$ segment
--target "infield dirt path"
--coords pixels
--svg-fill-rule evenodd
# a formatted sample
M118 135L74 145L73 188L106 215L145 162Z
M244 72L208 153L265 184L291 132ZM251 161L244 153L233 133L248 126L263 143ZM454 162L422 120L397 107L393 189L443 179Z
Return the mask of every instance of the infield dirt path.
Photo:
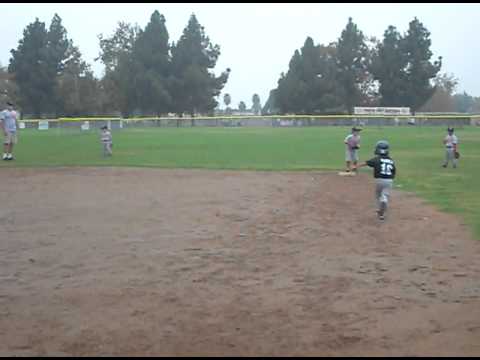
M54 355L265 356L409 356L480 356L480 241L474 240L459 218L438 211L410 194L394 191L391 211L386 222L380 225L374 214L373 181L366 173L352 178L317 172L250 172L109 168L39 169L0 169L0 355L41 356Z

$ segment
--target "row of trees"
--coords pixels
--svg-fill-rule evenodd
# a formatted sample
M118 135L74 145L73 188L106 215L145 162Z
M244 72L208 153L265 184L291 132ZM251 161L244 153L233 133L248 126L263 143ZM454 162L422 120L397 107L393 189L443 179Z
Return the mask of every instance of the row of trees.
M281 74L277 88L272 90L265 107L265 112L296 113L332 113L345 112L352 113L354 106L409 106L414 112L420 109L434 93L436 89L432 83L441 69L442 58L432 61L430 33L417 18L410 22L406 34L400 34L394 26L389 26L385 33L382 41L367 37L350 18L338 41L325 45L315 45L312 38L308 37L300 50L295 51L290 61L288 72Z
M262 110L261 103L261 101L259 95L255 93L252 97L252 105L251 109L252 113L256 115L260 115ZM225 93L223 99L224 105L225 103L226 108L225 112L228 114L232 112L232 108L231 110L230 105L232 103L232 99L230 94L229 93ZM240 101L238 105L238 111L243 112L247 111L247 107L244 101Z
M125 117L134 114L146 115L183 114L211 114L219 104L217 99L228 80L230 69L226 69L218 77L213 72L220 54L220 46L213 45L193 13L178 42L170 42L164 16L155 10L144 29L121 21L111 37L99 35L100 53L97 59L105 65L105 74L98 80L68 35L60 17L56 13L49 27L37 19L26 27L17 48L12 50L8 69L0 66L0 92L3 102L9 99L19 104L22 112L38 117L43 115L58 116L72 116L122 113ZM364 35L350 17L347 24L336 42L315 45L309 36L301 49L294 52L287 72L281 74L277 88L273 89L262 110L258 93L252 96L252 113L291 113L304 114L327 113L352 113L354 106L408 106L414 111L472 112L480 111L479 100L465 93L454 94L458 81L453 75L439 74L443 59L432 60L430 33L417 18L411 21L407 31L401 35L393 25L387 28L381 41ZM228 93L223 98L228 114L232 99ZM241 112L246 110L246 103L240 100L238 107Z
M228 79L230 68L215 76L213 71L220 53L220 47L211 43L193 13L179 41L170 43L164 16L155 11L144 29L122 22L111 37L99 36L101 52L98 59L105 65L105 75L99 80L94 77L89 65L84 62L78 49L69 38L60 18L56 13L48 30L38 18L26 27L17 49L11 50L12 56L8 69L10 80L16 84L16 90L9 95L15 97L24 112L38 117L44 114L57 115L83 115L114 112L119 109L125 117L134 113L159 115L169 113L185 114L210 113L219 104L216 100Z
M420 109L422 112L442 112L447 113L451 112L468 113L480 113L480 97L473 97L465 92L461 93L454 93L458 84L458 81L453 74L441 74L434 79L435 87L435 91L425 104Z
M38 116L42 114L62 114L66 111L76 113L85 109L91 108L93 103L97 101L96 95L97 93L98 83L89 67L82 59L78 48L74 46L73 41L67 38L66 30L62 25L60 16L56 15L52 19L50 27L46 28L45 24L37 19L26 27L17 49L11 50L12 55L8 69L8 82L15 84L14 89L6 89L10 91L9 96L17 101L24 112L28 112Z

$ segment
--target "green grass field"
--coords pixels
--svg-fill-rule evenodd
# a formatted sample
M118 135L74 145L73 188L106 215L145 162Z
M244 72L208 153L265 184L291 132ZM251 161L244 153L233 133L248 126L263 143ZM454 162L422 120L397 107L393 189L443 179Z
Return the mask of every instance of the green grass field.
M344 168L344 149L343 140L351 128L345 127L272 128L196 128L169 128L121 129L113 132L114 145L112 158L103 159L98 130L83 132L75 130L51 129L47 131L23 130L19 133L19 143L15 152L17 160L13 162L1 162L0 167L71 166L131 166L255 170L339 170ZM444 155L442 140L446 133L445 127L379 127L373 126L365 129L362 133L361 161L371 157L375 142L385 138L391 143L391 155L397 161L398 174L396 185L405 190L413 191L442 210L461 214L467 223L471 225L478 239L480 236L480 128L468 127L455 130L460 142L459 149L462 155L458 169L440 168Z

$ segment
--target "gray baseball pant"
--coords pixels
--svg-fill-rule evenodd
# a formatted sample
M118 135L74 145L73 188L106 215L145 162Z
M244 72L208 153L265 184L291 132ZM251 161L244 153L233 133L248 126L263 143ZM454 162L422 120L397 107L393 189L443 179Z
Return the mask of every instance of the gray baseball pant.
M390 192L393 186L393 179L385 179L377 178L376 181L375 193L376 203L379 210L383 213L387 210L389 200L390 196Z
M455 159L454 154L455 153L453 148L446 148L445 155L445 161L444 166L448 166L448 164L451 160L454 168L457 166L458 159Z

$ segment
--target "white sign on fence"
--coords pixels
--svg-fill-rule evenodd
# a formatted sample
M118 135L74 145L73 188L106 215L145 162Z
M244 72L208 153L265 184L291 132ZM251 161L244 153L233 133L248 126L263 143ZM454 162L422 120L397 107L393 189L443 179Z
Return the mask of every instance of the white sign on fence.
M89 121L84 121L84 122L81 126L81 130L89 130L90 128L90 126Z
M409 107L354 107L354 114L363 115L411 115Z
M19 122L19 128L21 129L25 129L26 127L25 122Z
M49 128L49 124L48 120L40 120L38 123L38 130L48 130Z

